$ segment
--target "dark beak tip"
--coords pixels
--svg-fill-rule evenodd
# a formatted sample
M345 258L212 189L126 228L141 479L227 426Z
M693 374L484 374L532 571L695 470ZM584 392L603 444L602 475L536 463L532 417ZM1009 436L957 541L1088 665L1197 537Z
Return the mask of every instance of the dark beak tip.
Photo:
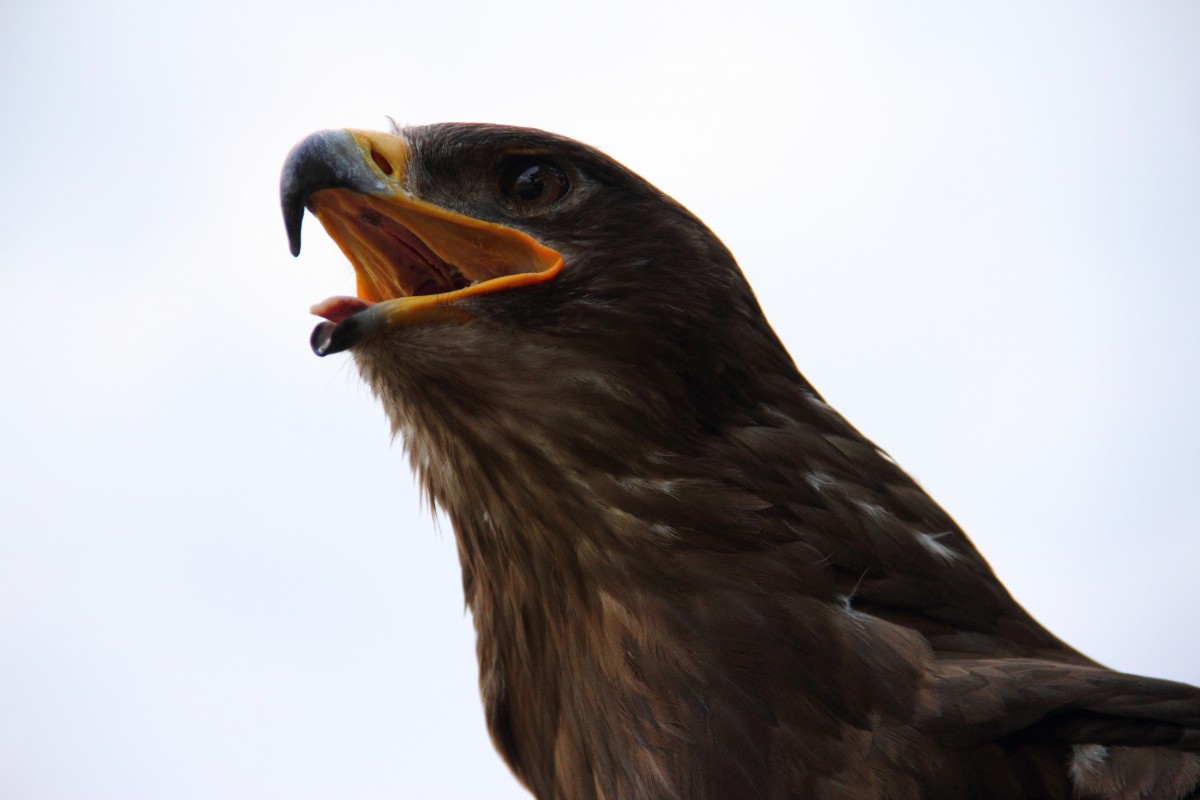
M381 325L380 317L369 313L369 309L365 309L337 323L327 320L318 323L311 333L310 346L315 354L322 357L348 350L379 332Z
M313 330L310 339L310 345L313 352L319 357L323 357L331 352L330 347L333 333L337 326L336 324L330 321L321 321Z
M306 197L296 193L287 191L288 177L285 172L284 181L284 187L281 193L281 202L285 227L290 251L293 256L298 256L301 250L301 233Z
M280 196L285 226L292 255L300 254L302 221L309 197L315 192L328 188L344 188L363 193L369 193L381 191L384 187L364 162L352 136L346 130L323 130L311 134L294 146L285 159L280 178Z
M284 219L290 252L294 258L301 253L301 232L304 209L303 205L298 208L290 207L285 197L284 208Z

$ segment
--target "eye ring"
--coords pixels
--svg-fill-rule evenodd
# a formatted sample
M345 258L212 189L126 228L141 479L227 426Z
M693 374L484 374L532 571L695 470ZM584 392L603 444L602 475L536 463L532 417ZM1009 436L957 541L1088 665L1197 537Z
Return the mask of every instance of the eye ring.
M530 156L513 159L505 166L501 174L499 188L509 205L522 213L542 210L560 201L570 191L570 183L565 173L558 165L543 157Z

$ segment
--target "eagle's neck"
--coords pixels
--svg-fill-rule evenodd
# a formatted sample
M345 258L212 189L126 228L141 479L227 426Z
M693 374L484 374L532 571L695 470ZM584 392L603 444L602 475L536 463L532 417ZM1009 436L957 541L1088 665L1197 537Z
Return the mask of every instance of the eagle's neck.
M718 446L693 437L689 453L645 448L638 397L613 381L563 364L537 371L534 358L499 375L493 363L470 363L471 349L425 357L415 377L409 352L379 350L358 355L364 375L382 400L430 496L451 518L457 536L466 597L477 627L482 692L492 737L514 770L540 797L673 797L680 791L695 797L760 797L778 732L774 715L800 707L813 726L800 734L822 762L853 757L853 748L824 751L850 727L881 711L909 714L917 675L903 653L924 647L909 641L875 641L857 615L847 614L824 554L770 522L770 504L733 480L719 480L706 456ZM797 657L828 659L830 668L800 670L780 697L766 691L779 675L796 672Z

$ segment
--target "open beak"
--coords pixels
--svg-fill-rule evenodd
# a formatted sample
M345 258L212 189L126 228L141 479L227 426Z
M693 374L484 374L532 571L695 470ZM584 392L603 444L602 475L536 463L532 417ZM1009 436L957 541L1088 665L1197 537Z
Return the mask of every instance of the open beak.
M350 130L330 130L314 133L297 144L286 158L281 177L281 204L292 254L299 255L301 225L305 207L313 213L352 263L357 277L357 298L335 297L313 306L313 313L326 318L313 332L312 347L319 356L342 351L398 325L465 321L471 316L456 300L546 281L556 276L563 266L563 256L520 231L446 210L408 193L404 187L409 148L402 139L388 134Z

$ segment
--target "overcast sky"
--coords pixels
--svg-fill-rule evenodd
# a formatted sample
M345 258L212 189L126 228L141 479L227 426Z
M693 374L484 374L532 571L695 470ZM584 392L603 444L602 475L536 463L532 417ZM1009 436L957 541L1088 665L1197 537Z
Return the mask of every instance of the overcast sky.
M479 704L470 617L465 616L451 531L422 508L402 451L345 355L317 360L308 349L311 302L353 290L353 272L311 223L300 260L289 257L277 203L278 170L290 145L314 129L475 119L543 127L599 146L696 211L735 252L797 364L835 406L914 474L966 529L1019 600L1072 645L1119 669L1199 683L1200 420L1200 3L1182 2L704 3L268 3L6 2L0 26L0 291L8 333L0 360L0 796L12 800L231 798L526 798L488 743Z

